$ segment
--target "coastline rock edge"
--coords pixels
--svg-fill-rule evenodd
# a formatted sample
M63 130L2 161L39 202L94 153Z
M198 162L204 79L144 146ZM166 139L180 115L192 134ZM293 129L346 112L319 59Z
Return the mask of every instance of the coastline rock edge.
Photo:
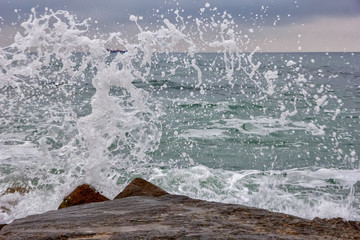
M109 201L84 204L47 212L42 214L30 216L16 220L0 229L0 239L8 240L27 239L100 239L104 240L125 239L290 239L360 239L360 222L352 221L345 221L341 219L319 219L309 220L281 213L276 213L261 209L232 204L226 204L193 199L185 196L168 194L157 196L130 196Z

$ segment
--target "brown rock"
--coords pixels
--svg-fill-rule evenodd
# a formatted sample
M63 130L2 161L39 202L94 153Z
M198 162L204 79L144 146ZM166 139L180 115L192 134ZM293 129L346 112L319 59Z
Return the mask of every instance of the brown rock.
M0 224L0 230L7 225L8 224Z
M240 205L218 203L192 199L187 197L168 194L160 197L135 196L103 202L81 205L30 216L22 219L18 219L7 225L0 232L0 240L49 239L99 239L107 240L124 239L128 240L143 239L240 239L263 240L273 239L282 240L333 240L360 239L359 222L351 221L346 221L342 219L314 219L313 221L293 216Z
M360 222L356 221L347 221L341 218L323 219L317 217L312 220L312 224L319 225L324 225L329 224L337 228L342 229L349 229L360 232Z
M58 209L64 208L77 205L88 203L99 202L107 201L110 200L99 193L92 187L86 184L84 184L79 186L67 196L65 197L63 201L60 205Z
M9 187L0 195L2 196L10 194L14 194L17 193L21 195L24 195L32 190L32 188L28 187ZM4 201L0 207L0 212L8 214L12 213L11 212L11 208L19 203L18 202L17 200L13 200L11 201ZM0 229L2 228L0 225Z
M11 194L16 193L16 192L20 194L20 195L24 195L24 194L29 192L32 189L28 187L8 187L2 195Z
M141 178L136 178L131 182L130 182L128 186L126 186L124 190L115 197L114 199L124 198L132 196L144 196L159 197L165 195L169 194L168 193L159 187Z

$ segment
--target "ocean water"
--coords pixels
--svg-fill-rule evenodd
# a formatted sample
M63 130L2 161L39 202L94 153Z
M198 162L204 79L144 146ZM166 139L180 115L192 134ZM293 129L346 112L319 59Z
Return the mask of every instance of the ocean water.
M360 220L360 53L262 53L256 48L249 52L244 52L246 45L239 34L235 34L229 20L222 18L221 24L211 26L220 30L218 35L198 43L202 32L188 33L180 18L174 23L164 19L162 28L144 31L136 16L129 17L140 32L130 40L123 37L120 31L103 38L89 37L89 21L79 22L76 17L65 11L46 11L44 15L37 15L34 10L28 21L22 22L23 32L16 35L13 44L0 49L0 223L6 223L28 215L56 209L64 196L80 184L88 182L109 198L115 197L134 177L143 177L173 194L181 194L200 199L258 207L311 219L315 217L329 218L340 217L350 220ZM115 43L128 51L124 53L110 53L105 49ZM26 193L6 193L7 189L17 187L27 189ZM201 51L204 45L223 49L213 53ZM199 21L202 29L208 27L206 23ZM180 44L183 51L175 52Z

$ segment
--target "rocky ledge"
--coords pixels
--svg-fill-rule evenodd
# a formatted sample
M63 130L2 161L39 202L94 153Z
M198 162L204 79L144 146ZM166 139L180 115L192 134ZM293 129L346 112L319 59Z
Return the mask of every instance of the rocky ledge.
M117 239L360 239L360 222L350 221L345 221L341 219L319 219L309 220L285 214L275 213L265 210L238 205L217 203L192 199L186 196L172 195L142 179L137 179L130 183L112 202L97 196L97 202L78 205L79 201L75 201L75 206L67 207L57 210L16 220L10 224L3 227L0 233L0 239L71 239L75 240L86 239L112 240ZM64 200L69 205L74 195L69 194ZM82 187L82 193L98 193L86 187L86 192Z

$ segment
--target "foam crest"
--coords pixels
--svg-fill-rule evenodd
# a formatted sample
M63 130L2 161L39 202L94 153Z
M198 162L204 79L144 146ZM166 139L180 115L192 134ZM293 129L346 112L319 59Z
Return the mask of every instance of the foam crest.
M254 170L234 171L225 171L206 167L201 165L185 169L176 169L166 170L154 169L150 179L169 192L183 194L195 198L219 202L241 204L291 214L309 219L313 219L315 217L328 218L340 217L351 220L359 220L359 207L358 194L354 188L357 188L360 181L358 170L316 169L291 169L284 171L258 171ZM333 193L337 192L337 196Z

